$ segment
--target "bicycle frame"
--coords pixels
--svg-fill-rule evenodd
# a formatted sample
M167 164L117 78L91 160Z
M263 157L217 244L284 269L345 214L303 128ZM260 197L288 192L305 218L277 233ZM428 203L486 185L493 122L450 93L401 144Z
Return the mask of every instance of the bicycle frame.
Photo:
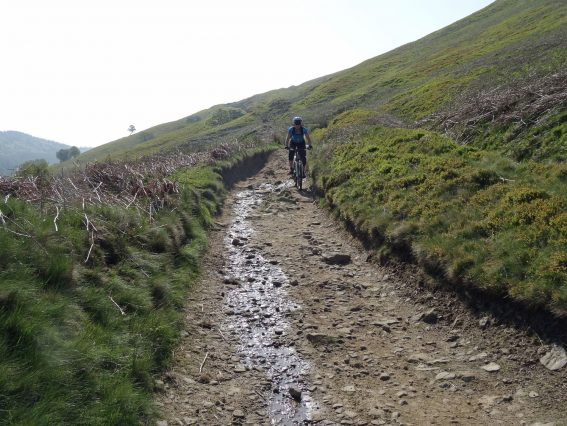
M301 157L299 153L300 148L294 148L293 168L294 172L294 178L295 186L300 190L302 190L302 183L305 176L304 166L301 160ZM301 149L304 151L306 149Z

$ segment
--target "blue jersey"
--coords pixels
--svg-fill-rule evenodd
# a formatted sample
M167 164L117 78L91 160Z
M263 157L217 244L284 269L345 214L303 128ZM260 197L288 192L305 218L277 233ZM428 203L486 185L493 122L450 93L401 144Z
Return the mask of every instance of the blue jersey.
M304 136L308 134L308 129L302 126L301 128L303 133L299 133L299 134L295 132L295 128L293 126L288 128L288 134L290 137L290 141L291 143L296 145L305 143L305 138Z

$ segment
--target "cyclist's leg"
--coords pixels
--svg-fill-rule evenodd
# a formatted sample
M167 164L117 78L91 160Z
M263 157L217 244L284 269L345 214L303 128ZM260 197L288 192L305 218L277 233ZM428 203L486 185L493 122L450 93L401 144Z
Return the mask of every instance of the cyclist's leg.
M289 164L289 169L290 173L293 173L293 163L292 165L294 155L294 151L291 149L290 148L288 156Z

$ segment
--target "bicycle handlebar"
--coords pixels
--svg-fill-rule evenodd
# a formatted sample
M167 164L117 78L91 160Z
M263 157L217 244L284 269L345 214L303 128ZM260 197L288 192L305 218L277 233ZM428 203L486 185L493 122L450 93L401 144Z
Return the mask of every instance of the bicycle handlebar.
M291 151L298 150L308 150L312 149L311 145L307 144L305 148L294 148L286 146L283 148L287 150L293 150Z

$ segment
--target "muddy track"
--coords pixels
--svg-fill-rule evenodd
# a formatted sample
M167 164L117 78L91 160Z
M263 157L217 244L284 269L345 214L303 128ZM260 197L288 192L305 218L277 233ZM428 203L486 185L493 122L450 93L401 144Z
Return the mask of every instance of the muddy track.
M538 361L552 348L527 332L507 325L490 316L478 317L455 298L431 293L417 286L418 276L368 262L368 254L323 210L317 207L309 190L297 192L285 172L287 160L278 152L257 175L239 184L232 190L212 237L202 276L186 307L187 326L181 346L176 351L173 369L164 375L157 401L161 411L160 425L229 425L233 424L284 425L318 424L375 425L395 424L420 425L567 424L567 367L551 372Z

